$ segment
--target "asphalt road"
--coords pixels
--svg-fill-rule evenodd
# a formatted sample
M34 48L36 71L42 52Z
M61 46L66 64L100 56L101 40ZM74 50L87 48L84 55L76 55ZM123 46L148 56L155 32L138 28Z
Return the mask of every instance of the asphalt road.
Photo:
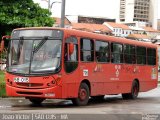
M86 120L90 119L91 116L92 120L96 119L97 120L97 116L99 116L98 119L100 120L100 116L101 117L107 118L103 115L107 115L107 117L117 120L118 119L122 118L127 120L132 117L138 120L143 118L141 117L147 114L147 115L154 114L158 115L159 113L159 116L148 116L151 117L157 117L159 118L154 120L160 120L160 85L159 87L153 90L144 93L140 93L138 99L134 100L123 100L121 96L122 95L107 96L106 94L104 101L96 101L90 100L88 106L84 106L76 107L78 106L73 106L71 101L67 100L52 100L48 99L43 102L41 106L36 106L32 105L29 101L23 98L1 98L0 101L0 113L3 113L3 115L8 114L30 114L31 116L35 118L30 120L38 120L42 118L42 119L46 119L46 114L49 114L49 117L53 119L57 119L62 117L62 118L70 120L71 118L81 120L83 115L86 119ZM0 115L0 119L5 120L7 119L1 114ZM37 113L38 114L43 115L36 118ZM142 119L145 120L151 120L149 119ZM2 119L3 116L6 119Z

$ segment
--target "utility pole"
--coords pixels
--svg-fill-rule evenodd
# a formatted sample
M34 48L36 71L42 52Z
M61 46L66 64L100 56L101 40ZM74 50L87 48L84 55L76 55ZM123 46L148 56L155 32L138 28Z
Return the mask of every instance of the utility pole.
M51 11L50 0L48 0L48 9L50 13Z
M51 3L51 0L46 1L48 2L48 9L50 13L52 8L52 7L54 3L62 3L57 1Z
M62 2L57 2L57 1L50 3L50 0L47 1L48 3L48 9L50 13L52 8L52 7L54 3L61 3L61 22L60 27L63 28L64 28L65 22L65 0L62 0ZM45 0L45 1L46 1L46 0Z
M60 27L63 28L64 28L65 16L65 0L62 0L61 9L61 23Z

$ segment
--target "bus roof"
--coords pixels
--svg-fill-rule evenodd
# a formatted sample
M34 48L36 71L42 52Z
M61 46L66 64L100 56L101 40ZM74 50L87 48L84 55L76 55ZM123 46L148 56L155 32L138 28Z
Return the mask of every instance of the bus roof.
M100 34L94 33L83 31L72 29L66 28L62 28L46 27L31 27L27 28L18 28L14 30L22 30L37 29L42 29L46 30L44 29L48 30L48 29L52 30L56 29L54 30L60 30L64 31L64 34L68 34L73 36L77 36L80 37L93 39L100 40L108 41L112 42L123 43L128 44L135 45L139 46L152 47L156 48L158 46L154 44L141 41L132 40L130 39L122 38L111 36Z

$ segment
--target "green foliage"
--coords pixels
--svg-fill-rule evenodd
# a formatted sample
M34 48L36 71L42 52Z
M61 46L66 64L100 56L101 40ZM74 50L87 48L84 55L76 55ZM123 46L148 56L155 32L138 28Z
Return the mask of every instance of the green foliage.
M4 79L4 72L2 71L0 71L0 84L5 82Z
M7 96L6 93L5 83L1 84L0 85L0 97L6 97Z
M5 71L0 71L0 97L5 97L6 95L5 83L4 72Z
M148 34L144 31L143 34L146 35Z
M1 0L0 3L0 34L1 36L11 32L14 28L23 27L37 27L48 26L52 26L54 22L53 18L50 17L51 13L46 9L40 8L39 4L35 4L32 0Z
M32 0L11 0L13 1L8 0L8 2L7 2L3 0L1 1L0 2L1 7L0 12L0 22L1 24L14 25L25 27L40 26L51 26L53 25L53 21L52 18L50 18L51 13L46 9L42 9L38 4L34 4Z

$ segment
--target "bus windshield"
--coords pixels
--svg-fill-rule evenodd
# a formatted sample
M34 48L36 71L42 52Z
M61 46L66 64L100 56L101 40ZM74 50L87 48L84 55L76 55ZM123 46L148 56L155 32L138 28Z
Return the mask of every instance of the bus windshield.
M60 68L61 50L62 40L58 39L54 39L50 38L50 39L43 37L38 37L35 39L24 38L22 39L13 39L10 44L10 48L8 56L8 60L7 71L9 72L23 74L39 74L46 73L55 72Z

